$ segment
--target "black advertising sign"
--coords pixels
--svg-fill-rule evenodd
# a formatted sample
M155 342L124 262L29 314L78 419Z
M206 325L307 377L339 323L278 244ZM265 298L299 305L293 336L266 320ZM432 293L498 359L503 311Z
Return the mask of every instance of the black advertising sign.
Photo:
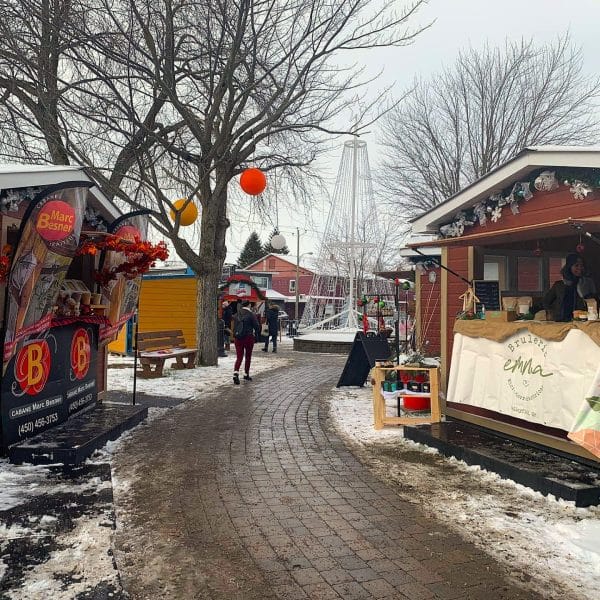
M383 335L380 334L368 336L362 332L357 332L353 344L342 373L336 387L349 386L363 386L371 368L375 367L375 362L379 360L388 360L391 355L388 339Z
M92 184L88 182L71 182L45 188L30 204L23 218L19 234L19 240L15 249L7 281L4 326L3 353L3 374L12 357L18 352L24 340L49 328L61 285L77 249L85 210L88 189Z
M41 334L34 334L19 344L19 349L9 361L1 383L1 395L2 445L5 449L10 445L35 435L66 420L72 415L96 403L97 397L96 381L98 357L98 324L73 323L48 329Z
M473 283L474 288L473 291L478 300L475 307L475 312L480 312L481 308L481 305L484 305L486 310L497 311L501 310L500 301L500 296L499 281L495 280L474 280Z

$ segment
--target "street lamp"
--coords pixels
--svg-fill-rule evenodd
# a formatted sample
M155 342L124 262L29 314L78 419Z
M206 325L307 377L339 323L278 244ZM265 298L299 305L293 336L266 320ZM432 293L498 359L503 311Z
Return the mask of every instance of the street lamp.
M300 255L299 252L299 234L297 237L297 262L296 266L295 289L295 319L298 323L299 317L299 271L300 261L302 257L308 255L312 255L314 252L306 252Z

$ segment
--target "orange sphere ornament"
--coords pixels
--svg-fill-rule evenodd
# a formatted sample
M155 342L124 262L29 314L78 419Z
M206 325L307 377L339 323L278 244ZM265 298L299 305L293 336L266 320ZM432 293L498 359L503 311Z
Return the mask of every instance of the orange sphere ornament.
M188 226L193 224L196 220L198 216L198 210L196 206L193 202L189 202L180 214L180 219L179 224L182 226ZM173 204L174 208L179 212L188 200L185 198L177 199ZM176 214L175 210L171 210L170 213L171 218L174 222L176 219Z
M250 195L259 195L265 190L267 183L265 174L259 168L248 168L242 172L240 179L240 186L244 192Z

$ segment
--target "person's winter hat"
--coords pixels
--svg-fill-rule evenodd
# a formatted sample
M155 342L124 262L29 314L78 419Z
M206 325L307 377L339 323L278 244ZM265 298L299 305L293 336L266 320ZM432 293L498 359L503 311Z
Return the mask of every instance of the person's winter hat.
M250 304L249 300L245 299L241 301L241 306L244 307L248 307Z

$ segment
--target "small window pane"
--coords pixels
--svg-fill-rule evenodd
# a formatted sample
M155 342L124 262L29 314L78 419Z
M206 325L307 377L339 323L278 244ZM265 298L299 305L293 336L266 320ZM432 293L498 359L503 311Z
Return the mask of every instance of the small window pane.
M485 263L484 268L484 280L499 280L499 264L495 262L493 263Z
M541 260L537 257L518 257L517 262L517 286L519 291L529 291L533 292L537 291L541 291L542 287L541 280Z
M495 280L499 281L499 287L501 291L506 291L508 288L507 265L506 257L490 255L484 255L484 271L483 276L484 280Z

